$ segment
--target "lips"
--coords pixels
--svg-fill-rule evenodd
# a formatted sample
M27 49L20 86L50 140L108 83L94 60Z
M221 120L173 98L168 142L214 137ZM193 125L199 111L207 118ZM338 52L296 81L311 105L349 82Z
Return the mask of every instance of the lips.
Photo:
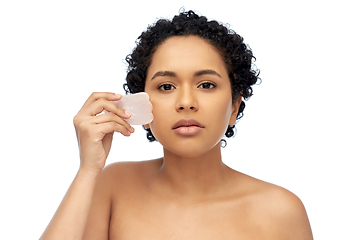
M182 119L180 120L174 124L173 128L171 129L176 129L182 127L189 127L193 126L203 128L205 127L197 121L193 119Z

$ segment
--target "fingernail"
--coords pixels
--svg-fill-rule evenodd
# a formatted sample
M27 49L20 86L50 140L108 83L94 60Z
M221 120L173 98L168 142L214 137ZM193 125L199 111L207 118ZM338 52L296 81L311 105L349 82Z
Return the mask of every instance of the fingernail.
M132 115L126 111L124 112L127 117L130 117Z
M122 96L121 94L116 94L114 95L118 98Z

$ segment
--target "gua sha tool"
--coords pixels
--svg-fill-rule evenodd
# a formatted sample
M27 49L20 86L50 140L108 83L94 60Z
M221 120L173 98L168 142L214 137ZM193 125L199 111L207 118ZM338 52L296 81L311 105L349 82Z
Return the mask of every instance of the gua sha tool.
M127 112L131 114L131 117L128 119L123 119L126 121L130 124L135 125L142 125L150 123L153 119L152 110L152 105L150 101L149 100L149 96L148 94L144 92L139 92L141 93L137 93L128 95L123 95L121 99L118 101L112 101L116 106L123 109Z

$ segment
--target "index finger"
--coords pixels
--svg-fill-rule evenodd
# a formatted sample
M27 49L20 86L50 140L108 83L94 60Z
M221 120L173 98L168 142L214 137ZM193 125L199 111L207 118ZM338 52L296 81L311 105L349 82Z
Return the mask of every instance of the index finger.
M84 104L82 108L82 109L88 106L99 99L102 98L106 99L110 101L116 101L121 99L122 95L108 92L95 92L91 94L91 95Z

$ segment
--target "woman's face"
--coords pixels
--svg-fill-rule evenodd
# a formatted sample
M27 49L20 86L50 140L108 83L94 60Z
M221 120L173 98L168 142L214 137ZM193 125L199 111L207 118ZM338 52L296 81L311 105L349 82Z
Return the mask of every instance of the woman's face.
M148 69L145 87L145 91L149 94L153 107L154 121L149 125L154 136L163 146L167 150L175 154L186 157L195 157L205 153L214 147L218 145L229 125L234 125L240 101L232 103L231 86L224 61L216 48L203 39L193 36L175 36L168 39L158 47L153 56L151 64Z

